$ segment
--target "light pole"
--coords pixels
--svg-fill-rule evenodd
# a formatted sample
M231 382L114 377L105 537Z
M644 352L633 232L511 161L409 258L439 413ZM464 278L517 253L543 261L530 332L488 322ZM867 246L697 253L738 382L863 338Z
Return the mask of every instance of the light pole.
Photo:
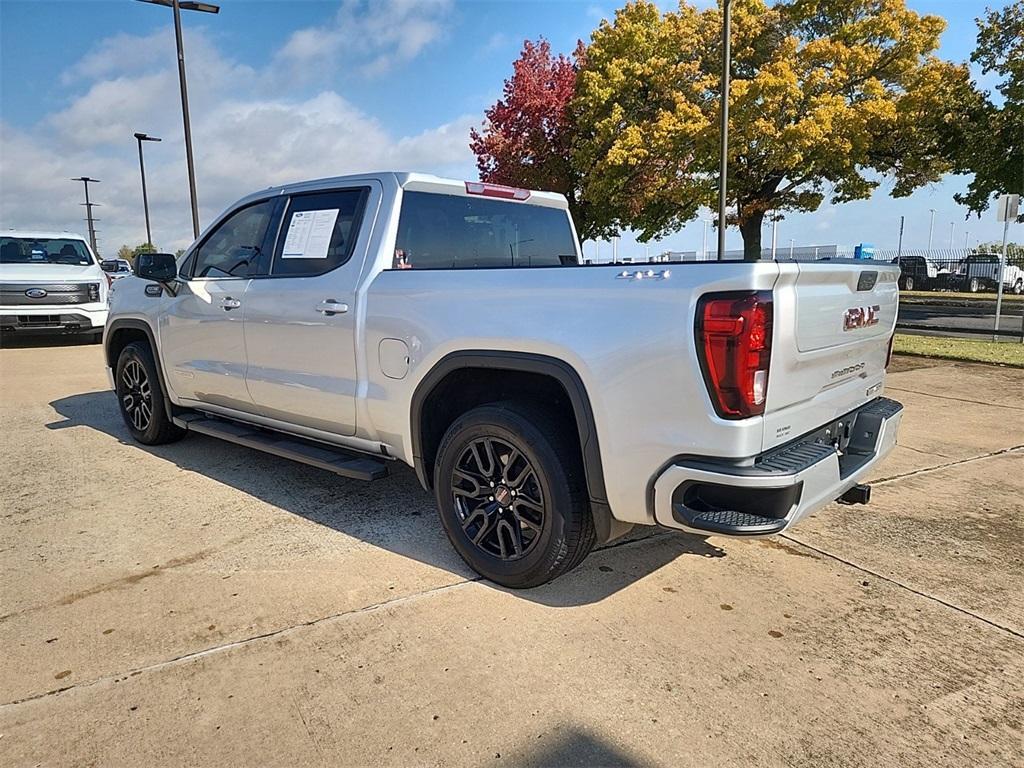
M152 246L152 241L150 224L146 183L142 144L145 141L160 142L161 138L150 136L144 133L137 132L133 134L137 140L140 165L145 220L147 236L147 244Z
M182 34L180 9L217 14L220 9L218 5L190 0L138 0L142 2L169 7L173 9L183 120L184 135L190 190L190 195L194 237L198 238L200 232L190 125Z
M954 245L955 226L955 222L951 222L949 246L951 250Z
M703 227L703 237L702 256L702 260L708 260L707 242L708 234L708 226L711 222L711 219L702 219Z
M720 163L718 222L718 249L717 260L724 260L726 237L727 162L728 150L728 127L731 53L730 48L731 4L732 0L723 0L722 61L721 88Z
M772 224L772 236L771 255L773 261L776 256L777 230L777 224L778 220L777 215L773 213Z
M899 236L898 245L897 262L901 258L902 250L902 245L904 230L905 217L901 214L900 219Z
M933 236L934 221L935 217L936 209L930 209L930 220L927 253L929 257L931 255Z
M99 180L84 176L71 179L73 181L80 181L84 183L85 197L85 202L81 204L87 208L87 220L91 248L94 254L98 255L98 251L96 237L96 232L94 224L96 220L93 216L92 212L92 208L99 204L91 203L89 196L89 183L100 183Z

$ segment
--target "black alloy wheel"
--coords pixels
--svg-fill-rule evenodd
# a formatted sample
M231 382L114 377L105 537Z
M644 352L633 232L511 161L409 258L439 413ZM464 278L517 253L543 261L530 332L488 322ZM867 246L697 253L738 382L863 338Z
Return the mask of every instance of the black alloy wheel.
M526 588L542 585L577 566L595 545L596 533L587 493L581 453L575 437L575 425L556 410L531 403L505 401L475 407L452 422L439 445L434 468L434 490L441 521L454 548L470 567L485 578L507 587Z
M148 344L141 342L133 342L126 345L119 355L115 371L115 386L118 403L125 424L135 440L147 445L155 445L172 442L184 436L185 431L172 422L165 403L161 382L153 356Z
M463 530L472 543L486 553L505 561L519 559L529 554L538 543L546 519L545 500L534 468L523 452L509 442L490 437L484 437L471 441L456 462L450 482L453 504Z
M121 396L122 406L127 419L131 426L139 432L145 432L151 424L153 409L152 391L147 374L138 360L133 359L127 362L121 372L121 381L123 388Z

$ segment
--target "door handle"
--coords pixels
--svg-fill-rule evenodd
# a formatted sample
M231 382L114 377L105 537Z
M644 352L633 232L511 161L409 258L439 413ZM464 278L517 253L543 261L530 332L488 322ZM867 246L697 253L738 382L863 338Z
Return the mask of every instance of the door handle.
M231 297L225 297L220 300L220 305L225 311L229 311L238 308L242 305L240 301Z
M316 311L327 316L333 316L339 314L348 313L349 307L346 303L340 302L334 299L327 299L316 306Z

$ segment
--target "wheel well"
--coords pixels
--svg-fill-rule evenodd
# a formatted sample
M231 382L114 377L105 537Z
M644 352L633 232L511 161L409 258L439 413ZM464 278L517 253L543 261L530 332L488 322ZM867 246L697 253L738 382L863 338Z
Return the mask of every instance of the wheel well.
M150 340L148 335L143 329L128 327L118 329L113 332L107 344L106 354L108 366L113 369L117 367L117 362L123 349L129 344L138 341L144 342L150 346Z
M463 367L450 372L433 386L421 403L419 421L419 456L424 468L423 479L429 486L433 485L433 468L440 443L449 426L461 415L478 406L503 401L513 401L538 405L551 412L559 430L563 430L571 438L575 451L582 457L579 433L573 418L574 412L572 401L562 384L554 377L544 374L524 371L479 367Z

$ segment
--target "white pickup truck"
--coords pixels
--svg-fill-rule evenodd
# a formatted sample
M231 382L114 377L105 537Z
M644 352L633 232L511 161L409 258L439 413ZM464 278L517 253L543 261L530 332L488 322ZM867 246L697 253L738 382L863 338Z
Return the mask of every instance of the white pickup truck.
M168 254L140 255L134 275L114 282L105 341L106 364L128 429L144 445L168 442L191 432L207 434L354 478L378 480L394 460L410 465L434 497L448 538L468 564L487 578L512 587L537 586L576 566L592 548L642 523L708 535L755 536L777 533L831 501L867 502L869 489L858 482L895 444L903 406L881 396L897 312L899 268L888 264L777 261L638 265L585 265L563 196L418 174L389 172L321 180L262 190L232 205L177 261Z
M95 255L81 236L67 232L48 232L12 229L0 233L0 335L56 333L87 334L99 342L107 317L107 289L109 281Z

